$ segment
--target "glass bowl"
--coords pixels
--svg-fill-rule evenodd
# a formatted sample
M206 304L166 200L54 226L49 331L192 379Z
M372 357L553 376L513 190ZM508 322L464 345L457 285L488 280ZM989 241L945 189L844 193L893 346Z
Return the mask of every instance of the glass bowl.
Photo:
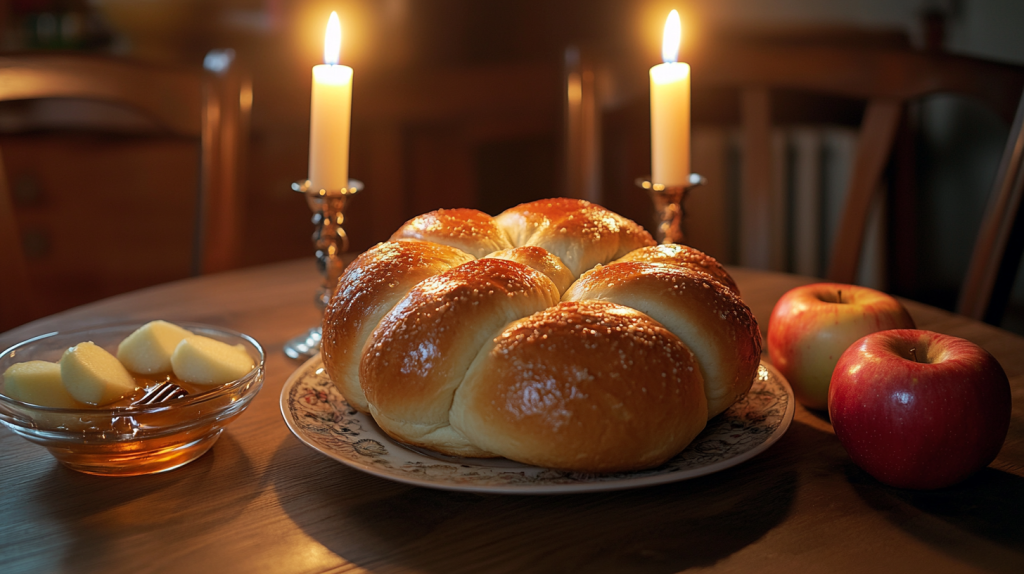
M244 377L208 390L161 403L80 409L52 408L25 403L6 396L2 385L3 373L13 364L33 360L58 361L67 348L88 340L116 355L117 344L142 325L138 322L97 327L79 331L53 332L29 339L5 350L0 358L0 421L20 436L45 447L59 462L72 469L89 474L125 476L156 473L177 468L199 457L214 444L228 424L245 410L262 386L265 376L265 356L261 345L251 337L231 330L184 322L175 323L195 333L233 345L242 344L257 365Z

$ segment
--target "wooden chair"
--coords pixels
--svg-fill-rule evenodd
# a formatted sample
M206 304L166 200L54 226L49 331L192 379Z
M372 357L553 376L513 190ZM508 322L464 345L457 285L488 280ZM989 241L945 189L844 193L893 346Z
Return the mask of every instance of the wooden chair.
M937 92L961 95L982 102L1009 123L1013 118L1024 84L1024 67L1008 65L938 53L917 52L906 48L829 45L761 44L739 42L705 49L691 58L695 108L698 90L720 90L735 93L741 150L738 226L740 230L737 264L761 268L778 267L773 247L777 241L779 202L772 191L779 186L774 182L773 133L776 96L781 93L809 93L864 102L864 111L839 226L827 262L826 278L832 281L854 283L863 248L870 205L879 198L886 169L897 150L895 144L910 103ZM1014 259L1012 252L1004 249L1016 211L1003 208L1018 206L1020 180L1020 150L1009 152L1001 169L998 198L994 197L978 240L973 264L958 309L978 319L985 313L973 305L988 305L994 283L992 266L1003 259ZM1017 124L1010 145L1022 145ZM694 109L694 125L700 124L699 110ZM646 173L632 167L632 177ZM605 194L624 194L606 187ZM638 76L628 82L643 82ZM639 117L628 120L635 125Z
M1010 122L1024 85L1024 68L963 57L888 49L874 50L831 48L812 49L775 48L754 50L719 51L702 66L708 84L742 85L741 104L744 161L743 174L746 204L740 224L766 230L771 182L770 163L771 89L785 88L861 98L867 101L842 215L831 252L825 278L839 282L854 283L861 254L870 205L882 188L881 184L908 103L930 94L947 93L968 96L982 102ZM1019 192L1001 191L1002 181L980 230L973 263L965 280L958 310L974 318L996 320L988 306L993 303L1000 314L1010 290L1008 285L998 294L1002 301L992 300L996 272L1007 253L1005 249L1016 212L1000 208L1007 202L1019 202ZM1019 167L1019 150L1016 158L1005 158L1002 177L1010 187ZM754 239L743 248L763 262L766 242ZM1012 265L1014 270L1021 254L1018 250ZM1009 145L1016 145L1016 134Z
M79 55L49 55L0 56L0 102L49 100L100 102L130 110L144 117L161 134L174 138L190 138L199 142L198 188L180 191L193 197L192 245L182 247L191 250L191 274L214 272L237 266L241 250L242 208L239 179L251 100L251 88L239 72L229 69L216 74L200 69L172 68L110 58ZM4 271L0 285L0 332L35 317L38 309L16 219L11 183L3 172L0 160L0 265ZM114 214L117 205L96 206ZM146 241L147 237L128 237L126 241ZM154 221L154 233L159 233L158 224ZM63 191L82 193L81 189Z
M702 65L704 85L741 86L741 110L743 141L745 199L754 203L747 209L746 224L759 229L766 226L768 192L770 185L771 89L801 90L863 99L867 102L842 219L836 235L844 240L835 242L826 278L851 283L854 279L861 251L868 208L878 189L907 103L933 93L949 93L970 96L985 102L1002 117L1011 120L1017 99L1024 85L1024 68L966 58L901 50L871 50L836 48L813 49L777 47L769 49L716 50ZM763 249L765 241L744 247L749 251Z

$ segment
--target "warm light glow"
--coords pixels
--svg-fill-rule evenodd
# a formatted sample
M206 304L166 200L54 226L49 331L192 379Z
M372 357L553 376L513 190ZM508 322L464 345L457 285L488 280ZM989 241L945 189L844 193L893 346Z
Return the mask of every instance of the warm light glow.
M582 99L582 83L580 74L576 73L572 73L568 75L567 84L567 95L570 105L578 105Z
M252 85L250 81L246 81L242 84L239 96L239 104L241 109L247 113L251 111L253 99Z
M339 64L342 35L340 21L336 12L332 12L329 19L325 33L324 50L324 64L333 65Z
M678 61L678 56L681 38L681 24L678 12L673 9L666 20L663 34L662 55L663 62L668 63L674 63Z

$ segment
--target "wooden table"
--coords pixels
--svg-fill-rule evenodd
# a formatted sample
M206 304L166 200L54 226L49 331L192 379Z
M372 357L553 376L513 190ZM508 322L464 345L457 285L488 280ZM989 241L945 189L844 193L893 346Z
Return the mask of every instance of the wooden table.
M311 300L318 277L312 263L305 260L182 281L121 296L53 316L0 335L0 348L41 332L130 319L190 320L225 326L251 334L267 348L267 383L246 413L232 424L210 452L181 469L158 475L128 478L104 478L75 473L57 464L45 451L4 430L0 431L0 572L297 572L675 572L688 569L745 572L908 572L987 571L1024 572L1024 338L910 301L906 304L920 327L968 338L993 352L1011 377L1015 404L1009 438L993 465L960 486L934 492L901 491L881 485L852 464L823 417L799 407L789 432L765 453L734 468L695 480L627 491L555 496L520 496L455 493L397 484L350 469L302 445L286 428L278 407L282 385L298 364L284 357L281 344L319 319ZM733 274L764 329L772 307L782 292L811 279L737 269Z

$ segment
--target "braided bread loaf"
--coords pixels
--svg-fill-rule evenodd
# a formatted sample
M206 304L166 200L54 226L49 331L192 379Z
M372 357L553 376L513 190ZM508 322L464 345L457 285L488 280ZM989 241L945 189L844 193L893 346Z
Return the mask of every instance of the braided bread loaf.
M599 206L582 200L554 199L523 204L494 217L469 209L440 210L411 219L387 241L363 253L347 268L324 315L322 355L327 372L352 407L371 414L382 430L398 441L455 456L505 457L529 464L585 472L615 472L658 466L685 448L707 423L749 390L759 362L761 339L754 317L740 299L734 282L715 260L687 246L657 245L640 226Z

